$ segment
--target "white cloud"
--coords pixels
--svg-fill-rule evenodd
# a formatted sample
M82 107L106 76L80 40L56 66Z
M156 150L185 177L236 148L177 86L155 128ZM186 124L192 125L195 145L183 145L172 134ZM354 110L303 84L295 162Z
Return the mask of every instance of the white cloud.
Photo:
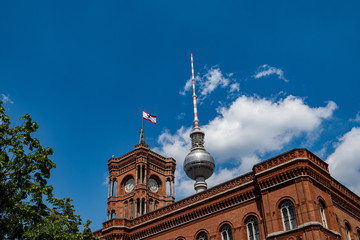
M196 76L195 81L196 79L196 84L197 92L199 95L199 99L200 101L204 99L217 89L219 87L223 88L230 87L229 92L231 93L239 90L239 83L234 82L235 80L229 78L233 76L233 73L226 74L224 75L218 66L213 66L202 76ZM184 95L191 90L192 86L192 79L187 80L183 90L179 92L182 95Z
M108 186L109 184L109 173L107 172L106 171L103 175L104 179L103 184L104 186Z
M358 112L355 117L354 119L350 119L350 121L359 122L360 122L360 112Z
M228 86L231 80L225 77L224 76L219 68L215 66L215 67L210 68L208 72L202 77L200 83L201 91L201 95L205 98L211 93L219 86L223 88Z
M253 77L257 79L260 78L265 77L270 75L275 74L279 77L278 78L286 82L289 82L289 80L288 80L284 77L284 73L282 69L278 68L272 67L266 64L264 64L258 68L257 72Z
M329 165L330 172L333 177L350 188L353 191L360 196L360 163L359 159L360 153L360 127L353 127L351 130L342 136L337 144L334 152L328 157L326 161Z
M251 97L243 96L239 97L227 107L220 108L218 112L218 116L211 120L207 125L203 125L202 129L206 133L205 140L206 149L212 154L216 162L217 169L213 176L208 180L209 187L215 185L239 175L250 171L252 166L260 161L258 158L269 152L281 149L296 138L313 133L319 130L322 122L326 119L330 118L337 107L335 103L330 101L326 106L322 107L313 108L304 103L303 99L290 95L284 99L276 100L257 97ZM173 156L177 161L177 179L176 183L177 195L183 197L187 196L190 192L194 192L193 187L193 181L188 179L183 171L183 161L190 149L190 135L191 128L181 127L174 135L167 131L160 135L158 142L161 146L154 150L165 156Z
M186 91L187 93L192 87L192 80L191 78L187 80L183 90L179 92L181 95L186 95Z
M9 96L4 95L6 94L1 94L2 98L1 99L3 103L8 103L13 104L14 103L9 97Z
M187 113L184 112L180 113L177 117L176 116L177 120L181 120L187 115L185 114Z
M230 90L231 94L233 92L239 92L240 90L240 84L238 83L232 83L230 86Z

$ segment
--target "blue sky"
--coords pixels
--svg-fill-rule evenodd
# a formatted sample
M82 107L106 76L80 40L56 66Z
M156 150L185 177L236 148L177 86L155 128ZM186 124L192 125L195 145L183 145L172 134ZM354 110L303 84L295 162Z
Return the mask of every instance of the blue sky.
M253 164L296 147L306 147L328 162L332 175L360 195L360 185L354 179L360 179L360 164L357 158L360 153L360 96L359 92L360 58L360 18L358 1L132 1L0 1L0 92L7 112L15 125L26 112L40 125L37 135L43 145L54 148L53 160L58 166L52 172L51 182L58 197L68 196L74 200L75 207L82 218L93 220L92 229L97 230L106 219L107 175L107 160L113 155L118 157L132 150L138 142L142 107L151 114L158 116L158 125L144 122L146 141L153 150L177 160L176 186L177 200L185 196L192 184L182 171L182 162L189 149L189 134L193 121L191 91L185 87L191 75L190 53L194 53L194 63L198 96L200 100L198 109L200 124L205 133L206 148L214 156L217 166L214 176L208 180L210 186L250 170Z

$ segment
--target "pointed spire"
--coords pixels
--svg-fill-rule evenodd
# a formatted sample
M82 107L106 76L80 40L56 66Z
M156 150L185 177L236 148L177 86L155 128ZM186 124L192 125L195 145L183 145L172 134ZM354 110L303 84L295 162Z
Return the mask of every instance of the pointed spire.
M140 137L139 144L146 144L144 134L143 128L141 128L139 132L140 133Z

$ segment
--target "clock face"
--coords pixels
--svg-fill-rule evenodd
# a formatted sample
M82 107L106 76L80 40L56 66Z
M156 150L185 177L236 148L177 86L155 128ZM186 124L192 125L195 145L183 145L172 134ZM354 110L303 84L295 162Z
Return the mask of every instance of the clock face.
M132 178L128 180L125 185L125 191L127 192L131 192L133 190L134 186L134 179Z
M149 180L149 189L153 192L157 192L158 190L158 185L157 181L151 178Z

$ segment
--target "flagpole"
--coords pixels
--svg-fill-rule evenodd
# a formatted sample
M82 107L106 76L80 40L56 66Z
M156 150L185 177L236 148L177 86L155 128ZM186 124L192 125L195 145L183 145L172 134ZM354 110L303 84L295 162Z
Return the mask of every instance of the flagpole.
M141 115L142 121L142 126L140 132L140 137L139 144L146 144L145 141L144 133L143 126L143 119L144 121L143 114L143 108L142 110L142 117Z
M142 122L142 132L143 130L143 119L144 121L143 114L143 107L142 109L142 114L141 112L142 116L141 114Z

